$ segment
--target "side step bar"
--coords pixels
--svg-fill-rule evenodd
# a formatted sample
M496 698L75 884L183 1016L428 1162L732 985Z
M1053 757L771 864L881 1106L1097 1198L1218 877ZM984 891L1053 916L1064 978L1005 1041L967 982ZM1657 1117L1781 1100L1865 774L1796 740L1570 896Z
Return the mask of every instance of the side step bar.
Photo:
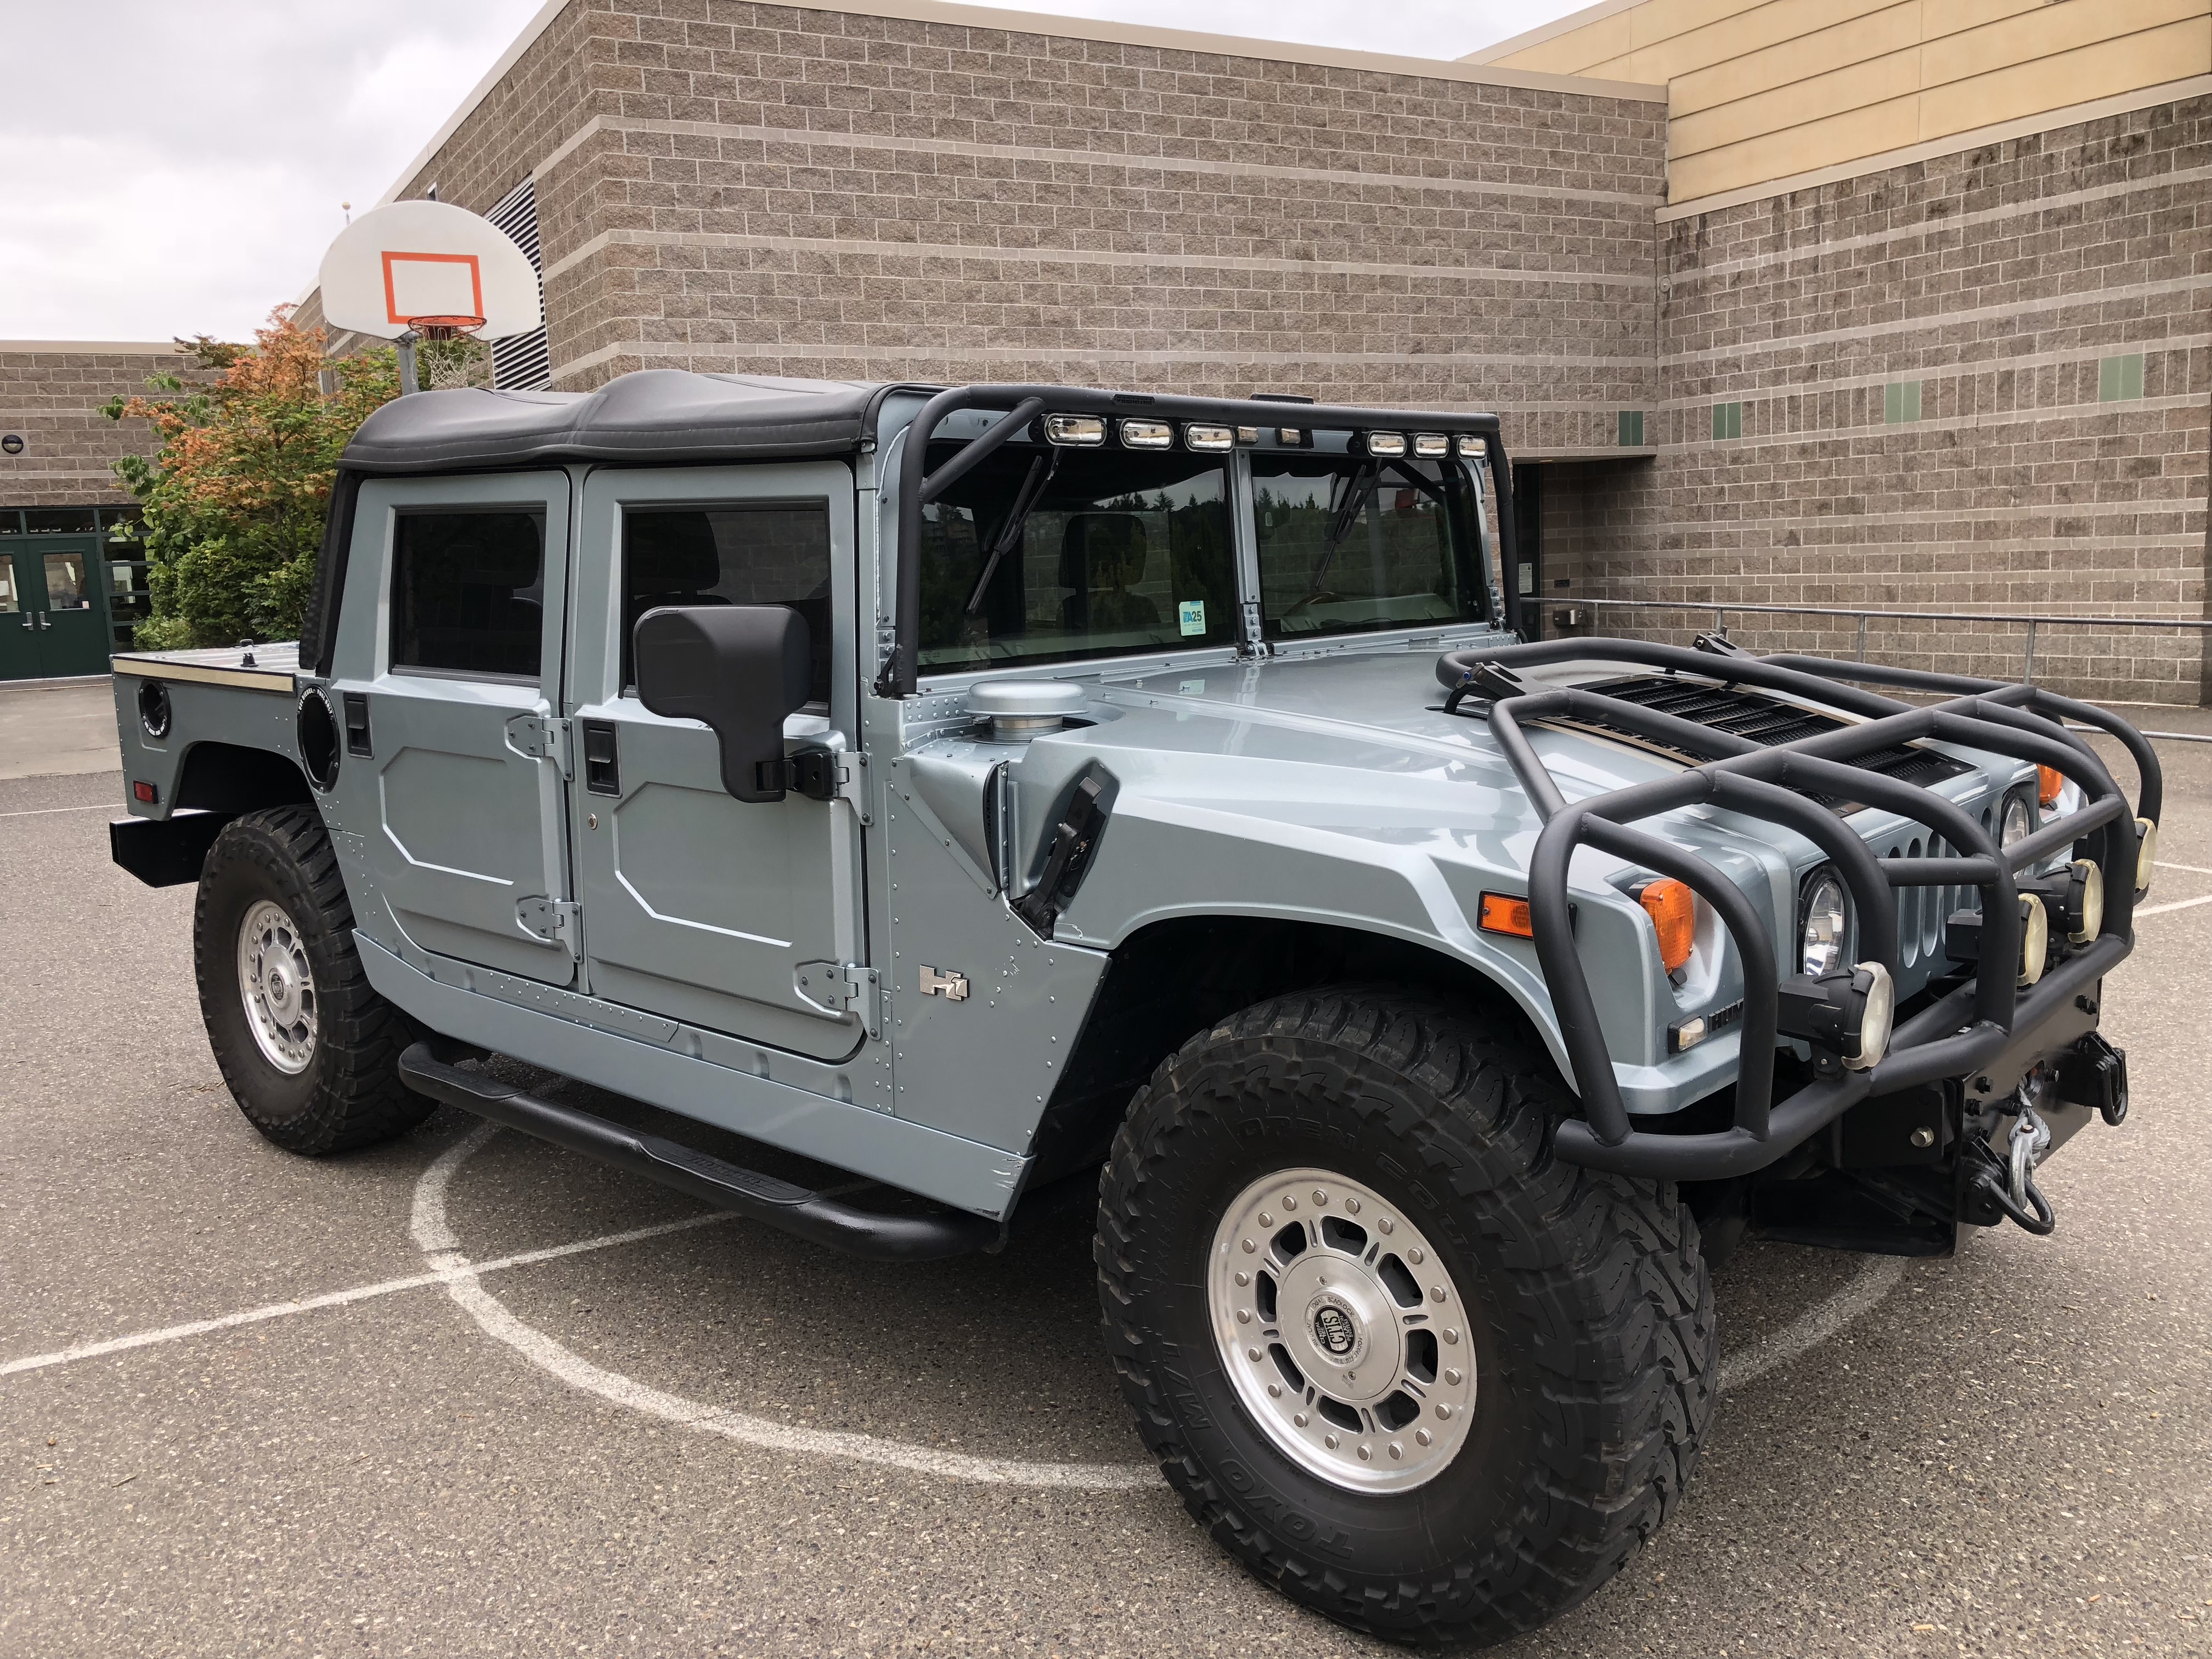
M436 1100L643 1176L803 1238L866 1258L915 1261L945 1259L995 1244L1002 1236L1000 1224L970 1213L948 1211L916 1214L888 1214L862 1210L804 1188L566 1106L540 1099L514 1085L441 1062L425 1042L416 1042L401 1055L398 1070L406 1086Z

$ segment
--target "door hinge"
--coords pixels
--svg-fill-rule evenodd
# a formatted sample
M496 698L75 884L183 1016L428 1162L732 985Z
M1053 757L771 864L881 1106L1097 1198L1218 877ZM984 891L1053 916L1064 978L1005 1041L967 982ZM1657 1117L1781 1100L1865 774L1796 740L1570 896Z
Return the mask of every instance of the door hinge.
M800 1000L823 1012L836 1015L858 1013L870 1037L878 1035L881 1018L881 988L878 971L858 964L815 961L799 963L793 970L793 988Z
M516 908L517 921L523 931L543 942L564 945L573 954L578 950L580 908L579 903L538 896L519 900Z
M564 780L574 778L574 769L570 722L563 717L531 714L514 717L506 723L507 743L517 753L530 757L552 760L556 763Z

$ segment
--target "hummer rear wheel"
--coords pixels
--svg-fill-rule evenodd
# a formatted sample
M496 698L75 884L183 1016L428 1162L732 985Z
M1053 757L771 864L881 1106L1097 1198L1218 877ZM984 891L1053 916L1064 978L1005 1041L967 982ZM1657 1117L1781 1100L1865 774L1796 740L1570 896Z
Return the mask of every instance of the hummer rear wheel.
M1410 1640L1495 1642L1556 1617L1617 1572L1671 1512L1691 1473L1712 1407L1717 1333L1695 1224L1672 1189L1571 1168L1551 1158L1548 1129L1571 1103L1547 1057L1455 1012L1391 989L1348 988L1278 998L1231 1018L1184 1045L1137 1095L1103 1177L1097 1258L1107 1339L1141 1433L1194 1516L1230 1552L1285 1594L1354 1627Z
M215 1058L240 1111L266 1139L289 1151L316 1156L368 1146L404 1133L435 1109L435 1101L405 1088L398 1073L397 1057L421 1032L369 985L353 939L354 917L329 837L312 807L288 806L245 814L222 828L204 864L193 917L196 968L204 1018Z

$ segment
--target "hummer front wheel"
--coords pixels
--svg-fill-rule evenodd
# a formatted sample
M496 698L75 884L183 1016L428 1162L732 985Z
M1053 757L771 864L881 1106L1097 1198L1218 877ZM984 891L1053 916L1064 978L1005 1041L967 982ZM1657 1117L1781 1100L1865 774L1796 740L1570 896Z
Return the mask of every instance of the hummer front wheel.
M1108 1342L1141 1432L1192 1513L1225 1548L1284 1593L1351 1626L1402 1639L1495 1642L1556 1617L1615 1573L1670 1513L1690 1475L1712 1407L1717 1333L1694 1222L1671 1188L1580 1170L1551 1158L1547 1131L1571 1103L1546 1056L1460 1013L1391 989L1347 988L1278 998L1222 1022L1170 1057L1134 1100L1103 1176L1097 1252Z

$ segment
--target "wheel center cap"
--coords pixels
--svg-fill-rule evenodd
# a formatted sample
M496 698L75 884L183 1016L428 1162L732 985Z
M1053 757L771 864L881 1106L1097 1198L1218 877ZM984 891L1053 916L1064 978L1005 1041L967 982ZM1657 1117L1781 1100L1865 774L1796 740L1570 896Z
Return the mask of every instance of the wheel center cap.
M273 1010L281 1015L289 1011L295 988L289 971L281 962L270 964L266 971L265 982L267 998Z
M1388 1393L1394 1385L1401 1354L1395 1320L1385 1295L1355 1260L1330 1251L1310 1251L1282 1279L1279 1295L1282 1338L1294 1361L1324 1391L1343 1401L1361 1405Z
M1307 1304L1306 1317L1316 1352L1325 1361L1353 1370L1366 1358L1369 1344L1365 1322L1350 1302L1335 1291L1322 1291Z

